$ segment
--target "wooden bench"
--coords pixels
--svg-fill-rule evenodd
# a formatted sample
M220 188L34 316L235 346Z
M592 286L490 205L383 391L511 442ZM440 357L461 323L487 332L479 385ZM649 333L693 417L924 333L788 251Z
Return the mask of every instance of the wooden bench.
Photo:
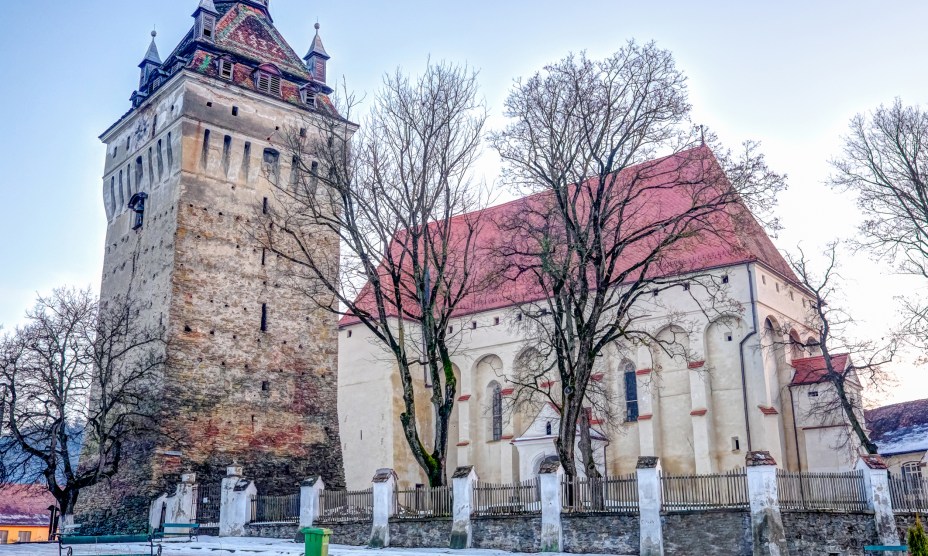
M74 546L85 545L117 544L126 543L148 543L150 552L146 553L139 552L120 554L111 556L161 556L162 552L162 548L160 544L155 544L153 536L146 534L141 535L114 535L94 536L60 535L58 539L59 552L59 556L81 556L74 553ZM91 556L97 552L87 552L86 555Z
M165 523L160 530L154 534L155 538L177 537L188 536L188 540L193 541L198 539L198 532L201 524L191 523Z
M867 552L908 552L907 546L903 545L868 545L864 547L865 554Z

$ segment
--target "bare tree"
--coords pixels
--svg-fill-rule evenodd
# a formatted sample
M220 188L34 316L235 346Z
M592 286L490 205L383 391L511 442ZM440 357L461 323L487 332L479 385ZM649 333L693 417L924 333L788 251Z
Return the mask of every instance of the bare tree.
M304 292L317 306L362 323L396 362L403 390L402 430L412 453L433 486L444 485L449 426L457 390L451 358L454 346L448 323L462 301L482 286L477 279L481 264L475 242L480 226L481 190L471 181L472 167L478 155L486 117L485 105L479 100L476 73L465 67L431 63L422 75L413 80L398 71L386 77L369 116L352 138L355 127L338 118L307 120L302 130L292 129L286 133L285 148L295 168L288 180L275 179L275 201L255 233L262 244L285 261L290 284ZM424 373L431 395L433 438L425 439L417 414L413 374ZM342 111L347 119L356 103L348 96Z
M857 245L868 249L879 258L897 263L900 271L928 279L928 113L917 106L905 106L897 99L891 106L881 106L869 114L858 114L851 120L849 132L844 139L843 155L832 162L836 171L831 180L835 187L857 193L857 201L864 217L859 227L860 237ZM928 302L910 297L904 301L908 316L905 322L909 339L922 348L928 348Z
M677 287L714 305L725 297L720 275L697 270L708 267L686 258L697 242L718 244L730 241L738 226L759 227L746 207L754 208L758 217L767 217L778 192L784 187L784 177L768 170L754 143L747 143L737 160L721 149L708 148L715 138L690 124L685 78L668 51L631 42L605 60L592 60L583 55L569 56L516 85L505 103L509 125L494 137L494 145L506 163L504 177L518 190L536 195L504 224L506 240L500 249L507 279L531 283L529 294L521 296L529 340L548 360L559 385L553 393L540 387L536 377L516 382L517 397L550 396L561 414L556 448L567 476L575 476L574 447L580 415L590 400L591 379L597 357L616 341L660 343L641 323L645 305L659 292ZM525 297L541 300L524 304Z
M127 448L142 431L150 429L151 409L148 403L153 379L161 372L164 350L162 331L138 323L135 305L122 299L111 301L108 307L101 307L89 290L57 289L49 297L39 297L35 307L27 313L27 323L3 337L0 343L0 385L6 389L4 421L0 426L0 459L3 463L0 482L43 482L57 501L64 524L73 520L73 510L81 490L114 476L127 458Z
M848 333L855 322L850 313L842 307L839 298L842 286L838 256L839 244L833 241L824 252L824 268L815 270L801 248L797 248L798 255L786 255L801 284L813 296L803 323L784 323L784 329L775 332L777 336L790 338L788 342L795 353L816 350L821 352L823 368L813 379L833 386L833 391L819 394L810 405L804 418L818 419L823 424L835 424L843 418L852 430L842 442L848 447L862 446L869 454L877 454L877 447L870 439L864 422L863 387L872 391L885 389L890 379L883 367L892 361L899 345L894 336L875 340L857 340ZM817 332L813 341L803 340L801 336L790 336L788 328L810 329Z

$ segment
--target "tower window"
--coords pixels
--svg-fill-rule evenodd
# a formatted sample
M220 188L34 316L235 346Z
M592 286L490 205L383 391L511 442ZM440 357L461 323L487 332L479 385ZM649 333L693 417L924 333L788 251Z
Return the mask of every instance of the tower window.
M246 141L244 145L243 157L242 168L242 174L247 181L250 168L251 152L251 142Z
M234 63L230 61L225 59L221 59L219 63L220 67L220 74L223 79L231 80L233 76Z
M163 178L164 164L162 149L162 141L163 140L159 139L157 145L157 150L158 148L157 154L158 172L159 180Z
M735 437L731 437L732 445L732 451L736 452L741 450L740 449L740 440L738 436L733 436Z
M729 282L729 277L727 274L722 276L722 283L724 284L728 284Z
M262 92L279 96L281 93L281 80L280 76L274 75L264 72L259 71L256 76L256 89Z
M215 26L215 19L212 15L203 14L200 20L200 36L207 39L212 40L213 38Z
M267 331L267 303L262 304L261 315L261 320L260 329L263 333Z
M269 206L268 203L268 198L264 196L262 204L262 213L267 215Z
M316 93L308 89L303 89L301 92L303 103L310 107L316 107Z
M145 202L148 197L146 193L141 192L132 196L128 206L134 213L134 220L132 228L134 230L138 230L143 226L144 220Z
M209 147L210 135L210 130L206 129L204 132L203 144L201 160L201 166L206 169L208 162Z
M173 166L173 156L172 139L172 135L170 131L167 135L167 155L168 165L169 171Z
M502 434L502 393L500 385L494 381L490 386L492 418L491 429L491 437L493 441L497 441L501 440Z
M224 172L228 175L230 165L232 137L228 135L224 135L223 148L222 163Z
M549 421L547 421L545 427L545 434L549 436L552 435L552 423Z
M109 196L110 213L115 216L116 210L115 184L115 177L111 177Z
M625 390L626 412L626 422L634 422L638 420L639 412L637 397L637 388L636 373L634 365L630 361L626 361L623 372Z
M233 106L232 109L232 115L237 118L239 110L237 106Z

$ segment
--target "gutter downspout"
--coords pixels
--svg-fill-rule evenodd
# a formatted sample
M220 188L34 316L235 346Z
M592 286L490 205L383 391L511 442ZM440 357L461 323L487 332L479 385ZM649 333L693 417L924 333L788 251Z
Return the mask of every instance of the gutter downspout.
M739 345L740 370L741 374L744 416L746 428L747 440L747 449L749 452L753 450L749 418L748 399L744 349L745 343L753 336L757 334L758 325L757 320L757 314L755 306L754 276L751 265L753 264L749 263L745 265L748 273L751 310L752 314L752 330L744 336Z
M790 396L790 400L792 412L793 428L793 433L796 451L796 457L798 466L797 470L801 472L802 468L801 449L798 440L798 425L796 415L796 411L793 393L793 387L791 384L788 388Z

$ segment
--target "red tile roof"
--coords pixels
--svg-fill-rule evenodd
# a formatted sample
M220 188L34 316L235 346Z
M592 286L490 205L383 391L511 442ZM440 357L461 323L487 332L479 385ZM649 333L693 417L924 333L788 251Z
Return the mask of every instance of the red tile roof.
M824 356L818 356L799 359L794 359L791 363L795 370L795 373L791 385L816 384L824 381L828 371ZM846 371L850 361L849 354L832 355L832 364L835 369L842 373Z
M708 217L715 233L701 233L677 242L665 252L666 256L648 272L653 277L671 276L759 261L789 281L796 283L798 279L762 228L743 205L738 204L719 211ZM619 183L633 184L644 191L625 212L627 221L638 220L633 227L640 230L649 223L670 218L685 211L692 205L693 184L686 184L688 178L722 171L717 160L708 147L700 147L670 156L626 168L619 173ZM477 279L499 274L499 265L492 262L499 247L511 239L512 233L505 230L502 224L518 214L542 212L551 194L543 192L452 219L451 235L465 236L476 214L481 220L475 243L477 256L475 263ZM461 316L539 300L545 297L529 272L517 278L500 282L469 295L458 304L456 315ZM649 246L643 242L627 247L621 263L632 269ZM346 325L358 322L353 316L345 316L339 324ZM358 297L363 307L370 292L365 288Z
M7 525L32 526L48 526L50 517L49 506L57 505L56 501L44 486L38 485L2 485L0 489L0 526Z

